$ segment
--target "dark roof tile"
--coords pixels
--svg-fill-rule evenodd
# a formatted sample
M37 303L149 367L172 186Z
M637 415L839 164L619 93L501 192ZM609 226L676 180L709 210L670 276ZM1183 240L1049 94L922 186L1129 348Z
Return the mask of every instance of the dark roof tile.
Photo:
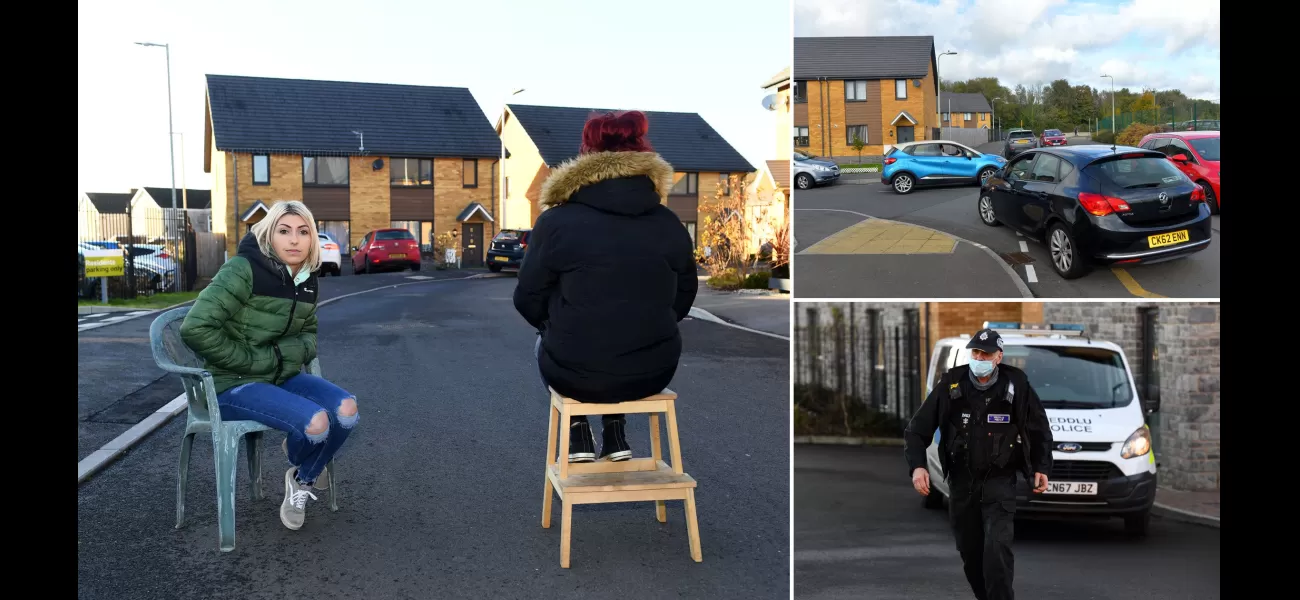
M793 44L795 79L806 80L822 77L833 79L860 78L864 79L923 78L927 73L935 58L933 36L879 36L875 37L795 37Z

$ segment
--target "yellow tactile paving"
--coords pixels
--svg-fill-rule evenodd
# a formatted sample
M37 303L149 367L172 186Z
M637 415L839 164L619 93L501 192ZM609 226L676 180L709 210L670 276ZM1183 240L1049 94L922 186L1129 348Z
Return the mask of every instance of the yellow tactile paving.
M801 254L951 254L955 249L957 240L945 234L909 224L875 219L868 219L827 237L804 250Z

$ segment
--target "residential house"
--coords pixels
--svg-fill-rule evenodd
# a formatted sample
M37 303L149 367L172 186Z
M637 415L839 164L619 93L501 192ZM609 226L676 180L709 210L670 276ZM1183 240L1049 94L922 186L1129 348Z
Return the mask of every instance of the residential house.
M935 121L938 74L933 36L887 36L879 37L794 37L794 150L842 162L858 162L860 153L852 147L856 137L866 145L861 152L862 160L881 156L896 144L911 141L933 139L929 132L939 126Z
M149 240L160 239L176 239L178 230L184 226L180 213L186 213L195 232L211 232L211 190L183 189L176 189L176 208L174 213L172 207L172 188L143 187L138 189L130 201L131 209L132 231L134 235Z
M78 241L116 241L118 237L126 237L130 231L128 212L131 200L137 191L132 189L130 193L103 193L87 192L80 195L78 206Z
M504 195L506 211L506 228L530 227L540 212L538 204L541 187L553 168L578 155L583 127L589 116L607 109L521 105L506 105L503 122L498 120L497 126L506 147ZM696 233L700 208L713 201L720 184L727 195L731 193L731 184L747 184L755 168L744 158L697 113L645 111L649 122L648 140L657 152L673 167L675 184L666 205L677 214L699 245Z
M483 264L485 243L496 231L495 174L501 145L489 121L467 88L207 75L204 171L213 174L212 212L213 230L226 234L226 249L232 256L241 237L278 200L301 200L312 210L319 230L330 233L348 247L358 246L368 231L393 227L410 229L422 246L428 248L437 234L453 231L460 233L462 265L474 266Z
M790 140L791 136L793 103L792 98L792 90L791 67L786 67L763 84L762 88L769 91L774 96L773 109L775 116L776 141L774 158L789 161L792 157Z
M939 96L942 126L975 129L990 129L992 122L991 117L992 109L987 99L980 93L960 93L944 92Z

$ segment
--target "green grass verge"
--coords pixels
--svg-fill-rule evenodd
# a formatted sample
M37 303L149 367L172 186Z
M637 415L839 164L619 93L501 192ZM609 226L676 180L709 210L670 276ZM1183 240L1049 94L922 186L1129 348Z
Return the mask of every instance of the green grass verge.
M198 294L198 290L189 292L167 293L156 294L151 296L142 296L135 299L110 299L107 305L111 306L127 308L154 309L164 308L181 303L194 300ZM78 306L105 306L97 299L93 300L79 299Z

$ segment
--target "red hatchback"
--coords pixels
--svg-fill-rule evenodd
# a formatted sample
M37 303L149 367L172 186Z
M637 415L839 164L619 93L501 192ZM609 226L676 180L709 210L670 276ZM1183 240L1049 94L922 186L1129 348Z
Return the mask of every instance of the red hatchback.
M1044 147L1053 146L1062 146L1067 145L1067 139L1063 133L1058 129L1045 129L1040 136L1040 145Z
M1140 142L1139 147L1160 151L1168 156L1177 168L1205 190L1207 203L1215 215L1220 213L1220 131L1191 131L1186 132L1155 133L1146 135Z
M420 269L421 257L418 243L410 231L405 229L390 228L374 230L366 234L359 246L352 248L352 261L354 274L370 273L377 270L410 268L413 272Z

